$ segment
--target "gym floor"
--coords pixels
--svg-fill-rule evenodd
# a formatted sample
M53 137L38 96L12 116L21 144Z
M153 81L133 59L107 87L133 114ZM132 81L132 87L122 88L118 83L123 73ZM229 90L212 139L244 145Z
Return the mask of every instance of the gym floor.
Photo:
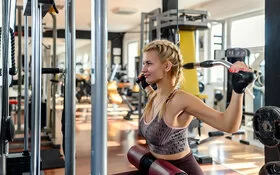
M238 141L241 139L246 139L246 135L239 135L233 136L231 140L224 137L227 135L212 138L205 143L198 145L198 149L199 154L212 157L214 162L211 164L201 164L201 167L206 175L233 175L237 174L252 175L257 175L264 162L264 153L263 149L255 146L243 144ZM108 118L108 174L111 175L134 170L136 169L127 161L126 154L130 147L136 144L145 144L144 140L138 137L137 131L138 127L138 116L133 116L134 120L128 121L122 119L128 109L124 106L120 106L116 109L109 105L107 114ZM90 104L87 103L83 104L77 104L76 123L76 174L82 175L86 175L90 174L91 164L90 166L91 134L91 108ZM61 134L61 122L62 106L58 104L56 115L56 144L61 144L62 135ZM58 169L51 169L43 171L45 175L59 175L64 174L64 168L60 168ZM214 129L203 123L202 132L200 139L204 139L208 137L208 131L213 131ZM61 154L63 153L61 148Z

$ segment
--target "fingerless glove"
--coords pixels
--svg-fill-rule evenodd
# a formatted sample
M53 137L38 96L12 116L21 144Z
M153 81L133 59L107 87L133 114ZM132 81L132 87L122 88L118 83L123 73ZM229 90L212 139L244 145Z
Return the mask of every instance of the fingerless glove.
M252 72L248 72L240 71L236 73L233 73L232 78L232 85L233 89L236 93L241 94L244 92L246 87L254 80L254 76Z
M141 76L137 78L136 83L139 83L137 84L141 85L141 86L144 90L146 87L150 85L150 84L147 83L146 80L145 76L142 74Z

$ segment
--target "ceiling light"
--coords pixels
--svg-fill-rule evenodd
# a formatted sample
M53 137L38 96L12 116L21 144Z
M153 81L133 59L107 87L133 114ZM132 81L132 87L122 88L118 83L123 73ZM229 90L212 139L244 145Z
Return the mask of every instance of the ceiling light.
M113 13L123 15L129 15L134 14L138 12L138 10L134 8L128 8L120 7L116 7L118 8L113 8L112 11Z

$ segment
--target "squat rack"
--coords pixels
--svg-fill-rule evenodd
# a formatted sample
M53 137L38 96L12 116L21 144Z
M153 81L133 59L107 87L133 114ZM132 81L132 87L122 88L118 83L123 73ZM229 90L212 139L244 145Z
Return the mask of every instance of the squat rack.
M91 174L107 174L107 117L106 112L107 104L106 84L107 30L107 13L106 15L107 0L91 0L92 11L91 14L92 22L91 26L92 30L92 53L91 84L93 97L92 100L92 119L91 154ZM31 117L32 123L31 130L31 160L30 173L35 175L40 174L40 152L41 112L41 97L42 57L42 19L46 10L44 1L32 0L28 0L24 6L25 16L29 11L32 18L32 73L32 98ZM65 71L66 75L65 80L66 94L65 98L66 102L65 108L66 122L65 124L66 128L65 167L65 174L70 175L75 174L75 156L76 152L75 143L75 75L74 77L75 68L75 0L65 0L65 22L66 58ZM2 65L3 70L2 73L3 80L1 98L1 121L7 120L8 114L8 101L9 97L8 90L8 75L9 71L8 52L9 46L2 44L2 56L3 60ZM9 18L10 0L4 0L2 5L3 43L8 43L9 39ZM6 144L4 139L1 139L0 150L0 165L2 165L0 174L6 175ZM25 33L28 33L27 22L27 16L25 19ZM25 46L26 59L28 55L27 46ZM0 127L3 130L2 122L1 122ZM25 62L25 68L29 67ZM27 35L24 39L27 40Z

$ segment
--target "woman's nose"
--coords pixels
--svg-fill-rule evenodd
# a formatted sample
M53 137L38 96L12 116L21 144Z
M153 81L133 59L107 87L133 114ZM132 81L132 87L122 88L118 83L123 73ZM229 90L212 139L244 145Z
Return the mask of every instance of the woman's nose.
M147 70L146 66L143 66L142 68L142 72L148 71Z

